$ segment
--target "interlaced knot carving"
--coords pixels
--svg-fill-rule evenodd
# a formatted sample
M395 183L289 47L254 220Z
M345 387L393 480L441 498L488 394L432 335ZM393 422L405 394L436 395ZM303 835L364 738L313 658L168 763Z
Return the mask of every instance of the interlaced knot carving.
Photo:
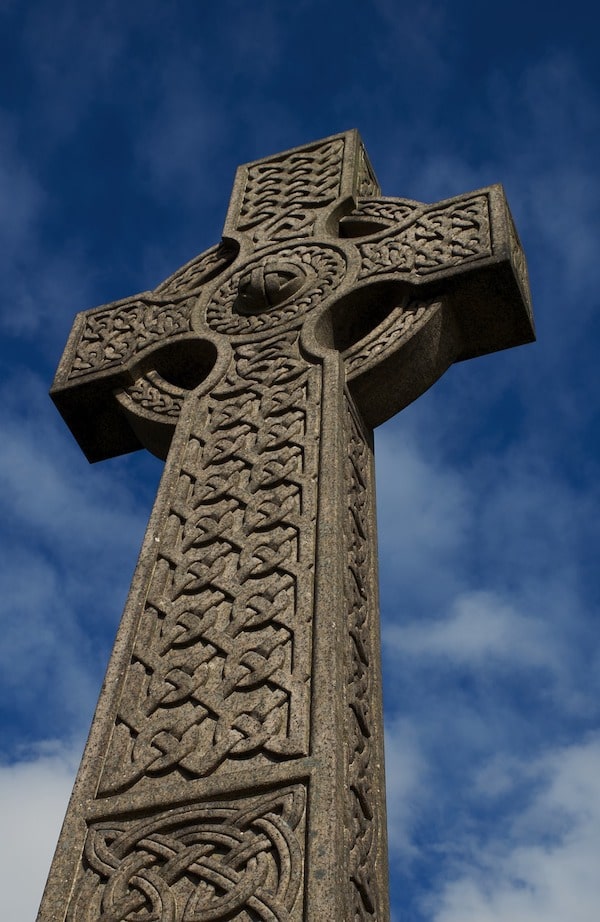
M297 334L288 334L258 348L253 343L237 347L229 373L208 399L206 416L192 426L134 647L101 785L103 793L130 787L142 777L176 769L199 778L242 758L299 756L307 752L314 534L316 456L305 445L311 428L308 389L317 392L319 375L298 357Z
M261 796L229 801L218 801L175 809L141 820L116 820L92 825L87 836L84 853L85 869L80 877L67 922L222 922L234 919L238 922L252 922L257 919L273 922L287 922L301 919L305 810L305 790L300 784Z
M291 152L271 160L266 164L257 164L249 167L238 224L240 229L247 229L274 218L280 218L283 212L293 212L296 207L305 208L322 207L334 201L339 196L341 176L341 163L345 142L340 139L326 144L319 144L299 152Z

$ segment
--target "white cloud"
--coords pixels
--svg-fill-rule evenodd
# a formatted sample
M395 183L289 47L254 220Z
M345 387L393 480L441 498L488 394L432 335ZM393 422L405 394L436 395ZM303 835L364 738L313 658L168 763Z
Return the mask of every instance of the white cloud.
M22 372L18 382L10 381L2 388L0 419L3 437L0 443L0 509L8 538L0 566L0 582L3 601L1 616L3 642L0 655L3 694L12 726L29 713L29 725L38 734L51 722L55 732L78 732L89 719L108 654L108 643L114 633L143 534L154 484L148 466L141 491L134 477L126 482L117 465L90 468L59 419L38 377ZM13 751L13 734L8 732L3 742L4 751ZM160 465L153 465L155 478Z
M68 746L59 742L39 743L34 751L13 764L0 765L0 812L3 830L0 846L0 891L2 895L3 917L12 922L28 922L36 917L44 885L73 783L76 767L80 754L81 745Z
M141 536L138 501L135 482L121 482L107 466L90 468L47 396L46 383L24 369L19 369L12 379L5 383L0 393L3 398L0 413L3 438L0 444L0 467L3 485L0 502L14 529L25 527L37 542L44 541L48 547L65 554L70 550L94 547L96 554L104 552L116 557L122 549L134 546ZM152 484L145 483L143 492L151 496Z

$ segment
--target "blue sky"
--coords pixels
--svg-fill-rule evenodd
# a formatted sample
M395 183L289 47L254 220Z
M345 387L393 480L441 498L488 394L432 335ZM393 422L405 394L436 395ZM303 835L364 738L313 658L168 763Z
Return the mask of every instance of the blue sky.
M391 888L395 922L595 922L600 898L600 585L597 565L600 513L598 346L600 342L598 21L581 3L517 4L316 0L225 0L213 5L190 0L77 3L73 0L0 0L0 262L4 294L0 317L0 491L2 634L0 653L0 812L6 832L0 845L0 887L6 919L24 922L34 917L160 473L160 462L142 453L89 466L46 395L76 312L151 287L219 239L236 165L356 126L363 137L384 193L430 202L502 181L528 257L538 344L456 365L423 398L376 432Z

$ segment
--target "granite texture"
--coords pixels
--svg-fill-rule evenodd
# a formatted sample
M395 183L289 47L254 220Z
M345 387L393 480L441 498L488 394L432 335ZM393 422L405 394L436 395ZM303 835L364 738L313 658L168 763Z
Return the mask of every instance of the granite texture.
M51 394L86 456L93 461L145 447L167 461L38 917L39 922L206 922L210 920L387 920L387 868L372 430L424 392L453 362L531 341L533 329L525 261L501 187L495 186L431 205L382 196L360 138L350 131L238 168L221 243L190 262L155 289L77 315Z

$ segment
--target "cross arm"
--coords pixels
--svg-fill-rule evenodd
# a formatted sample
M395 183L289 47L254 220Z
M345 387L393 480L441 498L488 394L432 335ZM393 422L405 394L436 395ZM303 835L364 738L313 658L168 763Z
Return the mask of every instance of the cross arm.
M202 373L206 361L193 350L197 340L192 327L192 310L196 299L203 286L235 259L237 248L222 244L203 252L154 289L80 313L76 317L50 392L53 400L89 461L93 462L139 449L143 444L132 428L116 396L119 391L131 385L149 368L159 372L165 380L169 390L185 379L192 358L196 366L195 374Z
M356 281L404 280L425 296L442 296L451 302L462 332L463 346L458 361L531 341L535 338L526 262L502 186L494 185L428 206L401 200L387 199L388 212L392 215L395 202L397 210L411 208L391 230L384 230L363 242L357 242L360 262ZM362 211L370 212L366 201L358 210L359 219Z
M431 205L400 199L364 199L342 225L343 235L353 237L358 254L353 301L378 320L365 331L364 319L357 324L364 334L343 343L347 374L356 400L368 424L376 427L423 393L452 363L534 341L535 337L526 262L502 187L496 185ZM347 323L348 309L339 312L341 326Z

